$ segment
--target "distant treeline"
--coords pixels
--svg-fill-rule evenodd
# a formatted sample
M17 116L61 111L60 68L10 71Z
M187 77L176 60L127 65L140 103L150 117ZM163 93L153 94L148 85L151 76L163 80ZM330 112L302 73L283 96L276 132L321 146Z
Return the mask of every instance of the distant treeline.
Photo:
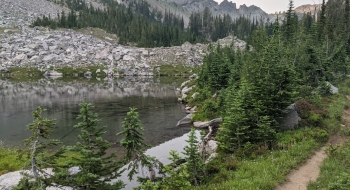
M58 19L53 19L49 16L36 19L32 26L48 26L53 29L58 27L65 28L75 28L94 27L103 29L111 33L117 34L120 39L120 44L135 43L141 47L148 47L171 46L180 45L186 41L192 43L214 41L232 34L249 42L251 37L252 31L261 26L263 22L258 22L258 19L249 19L244 17L240 17L234 20L227 14L223 16L213 16L207 7L202 13L191 13L188 27L185 28L184 18L167 10L163 13L155 9L151 9L149 4L143 0L134 0L127 3L129 4L119 4L112 0L103 0L102 2L106 8L102 9L94 8L91 4L87 3L83 0L54 0L54 2L65 6L71 9L69 13L62 12L57 15Z

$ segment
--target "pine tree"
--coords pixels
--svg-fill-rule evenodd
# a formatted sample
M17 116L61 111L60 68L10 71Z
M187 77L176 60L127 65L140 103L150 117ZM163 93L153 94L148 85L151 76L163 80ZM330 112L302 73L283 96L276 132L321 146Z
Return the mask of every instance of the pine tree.
M32 132L32 136L25 140L24 141L26 144L31 146L30 158L31 170L33 176L23 172L24 177L21 180L19 184L15 189L46 189L44 188L52 184L51 175L47 175L45 168L53 168L54 170L58 168L57 162L56 162L58 158L62 157L63 152L64 151L60 150L50 155L45 153L48 149L58 145L61 141L50 139L50 135L52 134L55 121L42 117L42 111L41 107L37 107L33 114L33 122L26 127Z
M160 182L156 182L151 188L150 183L146 183L144 188L141 185L141 189L163 190L187 189L191 187L191 183L189 177L190 177L186 164L184 164L176 165L181 158L179 154L176 151L172 150L170 152L170 157L168 158L173 164L166 165L162 170L166 175L165 176Z
M123 120L122 125L123 129L124 127L124 131L118 133L117 136L121 135L125 135L125 138L120 141L122 146L125 148L126 152L124 159L124 163L130 162L128 166L129 172L128 176L130 181L136 173L139 166L147 166L151 168L153 167L152 162L155 162L151 158L144 154L144 149L151 146L143 142L144 140L142 132L143 128L140 121L138 117L138 113L136 112L136 108L130 108L130 110L127 114L128 117Z
M79 136L80 141L74 146L66 148L69 150L78 153L80 156L74 160L74 164L79 167L81 171L74 175L69 176L65 181L66 185L79 189L122 189L125 184L121 181L111 184L111 180L119 177L122 171L119 171L122 166L121 162L116 162L116 156L114 153L110 155L106 154L107 149L111 147L111 145L108 141L103 139L102 136L105 132L106 127L98 127L99 120L97 114L92 112L93 107L92 104L84 102L85 103L80 104L80 113L77 118L82 121L73 127L81 130L81 134Z
M198 150L198 141L196 135L195 129L193 128L192 128L190 133L189 134L189 139L185 141L189 143L188 144L184 149L186 151L182 153L186 156L185 158L187 163L186 163L189 176L191 183L196 186L200 185L203 180L205 176L205 172L204 167L205 167L204 162L200 156Z
M243 79L240 86L238 92L235 88L231 87L228 92L228 96L226 101L227 103L225 112L226 112L222 126L222 129L218 131L217 139L220 143L219 148L225 152L234 152L242 147L245 143L249 141L253 134L250 133L251 127L251 122L255 115L254 110L252 106L251 87L247 81Z

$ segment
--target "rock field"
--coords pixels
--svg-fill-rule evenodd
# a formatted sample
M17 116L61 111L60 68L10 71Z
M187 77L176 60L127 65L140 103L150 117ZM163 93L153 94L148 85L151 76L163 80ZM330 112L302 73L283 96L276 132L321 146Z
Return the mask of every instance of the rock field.
M206 53L207 45L203 44L191 44L187 42L180 46L153 48L139 48L109 43L109 37L103 40L96 38L92 35L83 34L71 29L67 29L51 30L47 28L37 27L33 28L29 27L32 21L38 16L44 15L54 17L63 10L68 11L64 8L47 0L0 0L0 71L5 70L11 67L35 67L41 70L45 70L49 66L54 68L67 66L76 67L82 67L90 65L102 65L108 68L108 73L110 74L116 71L125 75L153 75L154 67L164 64L181 64L189 66L200 65L202 64L203 57ZM237 48L243 48L247 45L244 41L231 37L220 40L220 44L231 44L232 40Z

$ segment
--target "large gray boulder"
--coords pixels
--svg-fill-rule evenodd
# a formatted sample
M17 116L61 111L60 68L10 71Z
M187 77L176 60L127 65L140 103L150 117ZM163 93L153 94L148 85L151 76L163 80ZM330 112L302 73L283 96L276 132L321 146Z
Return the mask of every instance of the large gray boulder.
M53 54L51 54L44 56L45 57L41 60L47 62L48 62L57 60L56 59L57 55Z
M339 89L331 84L332 83L326 82L327 84L330 88L330 92L333 94L335 94L339 92Z
M218 142L213 140L209 140L206 145L205 150L206 148L206 153L211 154L216 152L218 146Z
M286 108L286 113L283 118L281 124L282 128L287 129L293 129L298 125L301 120L301 119L298 113L297 112L295 104L292 104Z
M178 122L176 126L181 127L187 127L191 126L193 122L192 123L192 119L191 121L192 114L188 114L188 115L179 121Z
M98 59L105 59L109 54L109 48L105 48L104 50L97 52L95 58Z
M209 127L210 126L214 127L218 127L219 125L223 120L222 118L217 118L210 121L206 122L194 122L193 124L195 128L201 129L205 129Z
M32 175L32 172L28 170L20 170L18 171L10 172L0 176L0 189L3 190L11 190L18 185L23 176L21 173L23 172L24 173L30 175ZM73 188L71 187L64 186L61 186L57 187L47 187L44 189L49 190L73 190ZM53 175L53 172L51 168L47 168L49 169L44 169L45 173L48 175ZM74 175L75 174L70 172L70 175ZM78 173L80 171L79 169ZM74 172L76 172L75 170Z

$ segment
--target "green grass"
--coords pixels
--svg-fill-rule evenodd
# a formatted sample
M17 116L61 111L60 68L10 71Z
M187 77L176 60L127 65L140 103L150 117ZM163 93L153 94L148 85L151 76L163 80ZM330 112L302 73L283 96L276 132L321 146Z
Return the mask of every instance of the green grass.
M15 171L22 169L25 165L29 163L27 158L25 157L20 157L20 150L15 148L3 147L5 146L0 145L0 175L10 172Z
M5 73L5 77L8 78L9 78L13 81L19 82L26 81L38 81L43 76L44 72L42 72L36 68L32 67L11 67L13 68L9 68L10 73Z
M12 67L10 68L9 69L9 70L11 74L11 76L37 76L41 75L41 76L45 73L36 68L32 67Z
M96 71L99 69L100 69L100 73L99 74L104 76L106 74L102 71L107 68L104 66L95 66L79 67L77 68L69 66L64 66L66 67L57 68L56 71L64 74L65 75L70 75L77 74L81 75L88 71L89 71L93 74L91 75L96 75Z
M102 29L98 28L86 27L88 28L77 29L76 31L83 34L88 35L90 35L94 37L102 40L107 41L113 44L118 44L119 40L118 36L115 34L113 34L109 33Z
M326 190L331 189L333 184L333 189L342 190L350 189L350 177L345 178L345 180L342 180L344 174L350 175L350 143L346 143L343 147L336 147L336 146L328 148L328 157L324 161L320 169L320 175L316 181L309 184L308 189L311 190ZM334 186L338 184L340 186ZM342 185L345 188L341 188Z
M342 121L343 109L348 107L349 103L346 97L350 92L350 80L346 80L338 86L341 93L321 98L321 106L328 111L327 117L322 119L320 126L302 128L292 131L286 131L278 133L276 147L272 150L266 150L266 153L253 152L249 159L240 160L238 156L234 155L221 155L218 159L224 161L215 162L216 173L212 177L210 181L205 186L201 186L196 189L218 189L222 190L235 189L264 189L269 190L273 189L279 184L283 183L291 170L298 167L306 161L309 157L313 155L316 150L326 142L329 136L327 133L333 134L339 131ZM309 189L329 189L329 184L335 184L347 182L346 189L350 189L350 142L343 149L337 148L330 149L333 153L326 160L321 168L321 176L317 181L309 186ZM235 159L235 170L231 170L227 169L227 162L226 160ZM340 186L334 186L336 190Z
M161 76L162 77L154 77L154 82L159 82L161 84L167 84L171 85L170 84L175 86L179 86L184 82L188 80L188 78L183 77L179 76L181 77L169 76L165 77Z
M324 126L330 134L333 134L340 130L340 128L342 121L343 109L349 106L349 103L345 95L341 94L337 94L329 97L328 96L329 102L325 107L328 112L329 117L328 117L323 120L323 124Z
M342 146L330 146L326 151L329 156L325 159L320 168L320 174L317 180L309 184L308 189L311 190L335 189L340 190L350 189L350 144L349 142ZM349 107L349 103L345 95L350 95L350 80L347 80L339 84L339 94L332 96L330 102L328 109L329 114L331 117L325 121L327 124L327 128L333 132L336 132L340 130L340 125L342 122L343 109ZM346 135L350 135L347 131ZM344 130L348 131L349 129Z
M196 68L178 64L170 64L168 65L160 65L159 68L160 68L159 73L155 68L154 73L155 75L166 76L188 76L192 74L194 70L198 69Z
M280 147L278 147L274 150L265 150L265 152L260 155L256 155L253 153L251 159L245 159L241 160L237 159L236 170L227 170L225 162L219 162L219 172L215 176L220 176L221 179L226 179L224 182L220 180L216 182L217 178L214 177L214 181L210 181L207 186L198 187L197 189L218 189L222 190L235 189L255 189L270 190L285 180L285 176L293 169L297 167L308 159L321 144L316 142L311 136L311 129L301 129L293 131L289 131L282 134L278 135L278 140ZM225 155L225 157L234 157L234 155ZM285 146L281 145L286 142Z
M12 34L18 31L17 30L16 28L1 27L0 28L0 34L1 34L5 33L5 30L9 29L7 30L11 30L7 32L7 34Z
M29 168L30 163L29 158L21 149L0 146L0 175L10 172L19 170L24 169L29 169L30 167ZM74 159L72 158L77 158L81 157L77 153L73 152L66 152L65 154L64 152L64 157L58 159L57 162L58 165L64 165L68 163L74 165Z

